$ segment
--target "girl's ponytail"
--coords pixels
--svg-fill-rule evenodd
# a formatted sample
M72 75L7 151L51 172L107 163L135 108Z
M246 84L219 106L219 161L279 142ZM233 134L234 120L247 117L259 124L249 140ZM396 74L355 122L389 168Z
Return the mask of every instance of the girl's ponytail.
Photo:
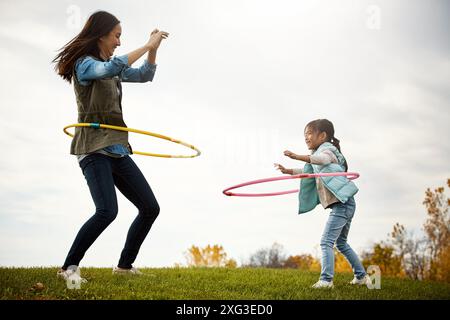
M340 145L340 140L334 137L334 136L332 137L331 137L330 141L339 151L340 152L341 152Z
M330 140L330 141L339 151L340 152L341 152L340 145L340 140L336 138L333 136ZM348 165L346 159L344 163L345 171L348 171Z
M338 138L335 137L331 137L330 141L339 151L340 153L341 151L341 146L339 145L339 141L340 142Z

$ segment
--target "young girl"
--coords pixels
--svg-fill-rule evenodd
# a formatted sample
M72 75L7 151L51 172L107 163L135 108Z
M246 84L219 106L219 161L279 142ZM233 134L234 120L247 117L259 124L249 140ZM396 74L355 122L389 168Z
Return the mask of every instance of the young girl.
M319 281L313 285L313 288L333 288L334 264L334 253L333 249L335 244L337 248L346 258L351 265L355 276L349 284L360 285L366 284L371 281L358 257L346 241L355 209L354 195L358 190L354 183L343 176L335 176L333 177L318 177L314 179L301 179L299 198L299 214L313 210L319 202L326 209L331 208L331 212L321 239L322 260L321 265L321 273ZM312 151L312 155L298 155L290 151L285 151L284 155L293 159L306 162L304 169L287 169L279 164L275 164L282 173L293 175L304 173L322 173L347 171L348 167L346 160L340 151L339 140L334 137L334 128L332 123L325 119L318 119L307 124L304 133L306 145Z

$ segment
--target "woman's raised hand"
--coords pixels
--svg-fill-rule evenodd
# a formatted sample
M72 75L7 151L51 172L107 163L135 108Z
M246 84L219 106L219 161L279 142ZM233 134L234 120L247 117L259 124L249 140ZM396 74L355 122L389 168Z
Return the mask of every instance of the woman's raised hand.
M151 33L150 38L147 43L146 46L147 47L149 51L156 51L159 47L162 40L167 38L169 34L168 32L157 30L159 29L154 29Z

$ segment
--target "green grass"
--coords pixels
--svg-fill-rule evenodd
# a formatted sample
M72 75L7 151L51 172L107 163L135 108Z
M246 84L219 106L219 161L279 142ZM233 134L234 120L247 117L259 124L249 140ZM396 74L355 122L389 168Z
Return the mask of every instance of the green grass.
M312 289L311 285L318 279L318 273L287 269L249 269L239 268L235 269L217 268L152 268L140 269L146 274L142 276L122 276L112 275L110 268L81 268L81 275L89 281L78 290L72 290L68 289L64 280L56 278L56 272L58 268L54 268L0 268L0 277L1 299L133 299L216 299L220 300L235 299L275 299L287 300L308 299L443 299L450 300L450 284L382 277L380 290L370 290L365 287L353 287L347 284L352 278L351 274L340 273L335 276L335 288L331 290L322 290ZM38 282L44 283L44 288L40 290L30 289Z

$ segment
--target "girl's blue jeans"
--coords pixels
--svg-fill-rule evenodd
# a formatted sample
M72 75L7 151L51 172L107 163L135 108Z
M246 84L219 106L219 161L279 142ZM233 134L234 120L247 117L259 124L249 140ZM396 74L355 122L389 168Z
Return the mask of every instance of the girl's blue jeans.
M356 254L347 242L347 238L354 213L356 205L353 196L345 203L338 202L330 206L332 210L323 233L320 245L322 252L322 259L320 280L329 281L327 282L333 281L335 260L334 257L334 245L336 244L338 251L342 253L351 265L355 275L358 279L362 279L366 274L364 267Z
M152 225L159 213L160 209L152 190L137 165L128 155L121 158L114 158L99 153L95 153L86 157L79 163L86 180L96 208L95 214L81 227L70 249L62 268L66 269L71 265L78 265L88 249L98 237L116 217L118 212L118 207L115 186L129 200L138 208L138 214L129 228L124 247L118 264L120 268L130 269L137 256L138 252Z

